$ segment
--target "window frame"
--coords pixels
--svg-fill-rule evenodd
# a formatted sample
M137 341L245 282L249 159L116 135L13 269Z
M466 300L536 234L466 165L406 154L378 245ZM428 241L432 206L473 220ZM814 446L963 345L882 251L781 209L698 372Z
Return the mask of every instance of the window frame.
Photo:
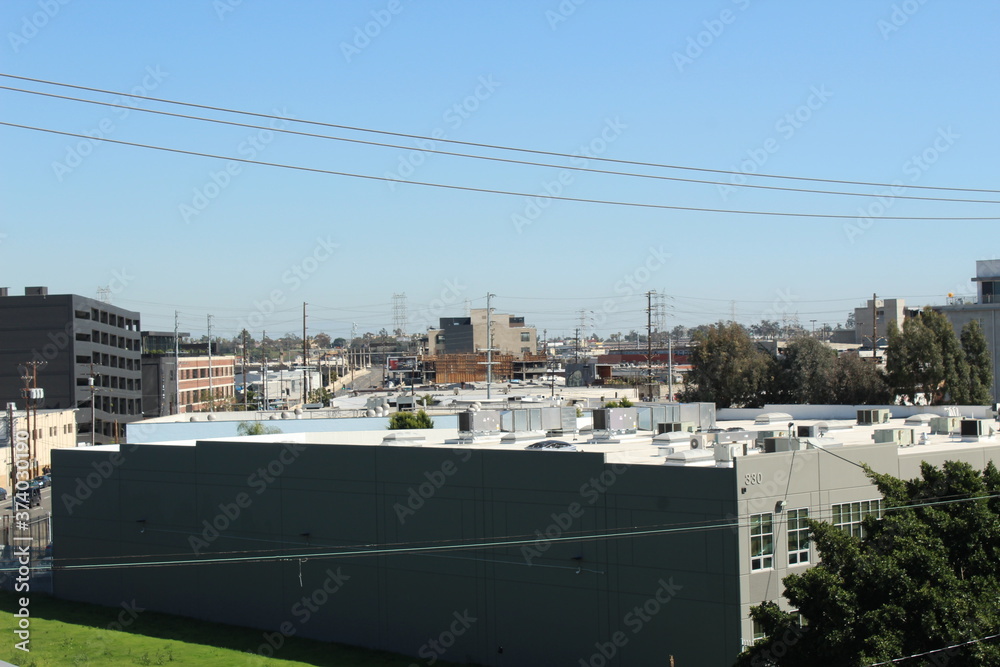
M751 571L762 571L774 568L774 518L771 512L750 515L750 561Z

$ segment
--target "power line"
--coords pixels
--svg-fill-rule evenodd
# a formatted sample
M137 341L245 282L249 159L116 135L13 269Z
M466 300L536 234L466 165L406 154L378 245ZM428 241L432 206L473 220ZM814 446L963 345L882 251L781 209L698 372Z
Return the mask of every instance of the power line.
M856 219L857 215L849 215L719 209L700 207L687 207L671 205L595 199L550 195L542 195L505 190L420 181L405 181L411 185L520 197L542 197L554 200L642 208L745 215L832 219ZM279 163L267 162L241 158L126 141L5 122L0 121L0 125L40 132L181 154L316 173L377 181L397 181L390 177L361 174ZM1000 217L984 217L968 216L948 217L880 216L880 220L937 221L1000 221Z
M982 642L1000 637L1000 634L995 634L956 644L942 648L902 657L896 658L886 661L871 664L869 667L881 667L887 665L895 664L907 660L926 656Z
M456 152L424 147L419 147L420 152L529 166L560 169L600 174L671 181L677 182L814 194L871 198L872 193L847 192L744 183L734 183L651 174L605 170L579 166L554 164ZM400 150L414 150L411 146L306 132L284 128L272 127L136 107L131 105L105 102L5 86L0 86L0 90L4 90L96 105L125 109L138 112L273 132ZM887 198L909 200L981 204L1000 204L1000 200L986 200L889 194ZM247 113L237 111L231 113Z
M427 136L300 119L291 119L276 115L254 112L146 96L142 96L143 100L202 109L298 123L345 130L437 142L481 148L518 152L571 159L579 159L578 155L555 152L441 138L435 138ZM790 176L772 174L754 173L754 177L850 185L891 188L903 187L909 189L1000 194L1000 190L886 183ZM594 156L589 155L587 159L601 162L729 175L748 176L745 172L626 160ZM51 81L35 78L0 73L0 77L125 97L134 97L123 92Z
M265 554L266 550L225 551L219 554L253 554L257 555L191 559L171 559L126 563L107 562L57 565L55 569L101 569L135 567L159 567L226 563L279 561L303 558L326 559L385 555L416 554L454 550L492 549L530 545L538 542L539 536L523 534L493 537L483 542L450 543L447 539L428 544L398 543L383 545L362 545L343 547L339 551L298 553ZM565 533L557 537L545 538L545 542L583 542L670 534L746 528L750 526L750 514L701 523L676 523L624 528L616 531ZM883 508L882 514L907 509L998 498L1000 493L968 497L957 497ZM818 512L819 519L832 514L831 510ZM57 559L56 564L70 560L88 560L80 557L73 559ZM147 555L131 555L118 558L143 558ZM280 545L286 541L272 540ZM330 548L327 544L315 548ZM160 530L159 532L184 532Z

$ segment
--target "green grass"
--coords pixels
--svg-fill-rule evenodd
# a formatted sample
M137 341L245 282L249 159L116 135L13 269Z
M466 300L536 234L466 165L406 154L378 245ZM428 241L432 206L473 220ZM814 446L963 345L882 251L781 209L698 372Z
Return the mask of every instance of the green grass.
M414 664L424 664L422 660L401 655L293 637L288 637L272 659L254 653L264 641L261 630L212 623L144 610L123 630L107 629L123 610L56 599L37 593L30 593L30 654L14 648L16 638L11 631L16 625L17 595L0 591L0 627L4 641L0 646L0 658L22 667L110 667L144 665L196 665L204 667L405 667ZM456 664L440 662L434 664L448 667Z

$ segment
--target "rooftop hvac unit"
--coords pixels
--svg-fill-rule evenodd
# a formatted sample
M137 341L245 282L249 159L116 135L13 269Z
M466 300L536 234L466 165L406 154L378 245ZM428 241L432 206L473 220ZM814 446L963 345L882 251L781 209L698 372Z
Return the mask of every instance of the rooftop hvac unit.
M707 448L711 441L711 436L707 434L693 434L689 440L690 446L692 450Z
M592 413L593 423L593 430L609 430L609 409L594 409Z
M730 444L723 445L718 445L713 449L717 467L732 467L734 459L736 455L736 445Z
M602 408L593 411L593 429L596 431L635 431L638 426L638 412L636 408Z
M472 430L472 413L468 412L462 412L458 414L458 427L459 431L468 432Z
M500 416L498 412L489 410L484 411L468 412L459 413L459 432L500 432Z
M775 437L770 437L764 439L764 453L771 453L803 450L807 448L804 441L797 438Z
M887 409L863 409L857 411L857 425L870 425L875 424L888 423L891 417L891 412Z
M692 432L695 430L695 426L693 422L666 422L664 423L656 423L656 430L657 434L675 432Z
M829 429L828 423L822 422L817 422L819 423L808 425L797 425L796 428L798 437L807 437L818 438L823 436Z
M956 417L946 416L932 417L930 423L930 429L932 434L949 434L959 432L961 420Z
M912 446L914 443L914 430L910 428L890 428L888 429L876 429L872 435L872 438L875 443L893 443L902 447Z
M983 419L962 419L960 427L960 434L964 437L979 437L989 435L991 430L988 421Z

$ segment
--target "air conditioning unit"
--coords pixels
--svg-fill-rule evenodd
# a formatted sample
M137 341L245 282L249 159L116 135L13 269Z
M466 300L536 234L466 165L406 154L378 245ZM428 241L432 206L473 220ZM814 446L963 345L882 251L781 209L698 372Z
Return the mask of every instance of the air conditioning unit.
M875 424L888 423L891 417L891 412L887 409L863 409L857 411L857 425L870 425Z
M609 409L602 408L592 410L593 425L593 429L602 431L610 429Z
M710 443L714 440L709 434L698 433L691 436L689 440L690 446L692 450L704 449L708 447Z
M980 437L990 435L991 429L988 420L982 419L962 419L960 427L960 434L964 437Z

